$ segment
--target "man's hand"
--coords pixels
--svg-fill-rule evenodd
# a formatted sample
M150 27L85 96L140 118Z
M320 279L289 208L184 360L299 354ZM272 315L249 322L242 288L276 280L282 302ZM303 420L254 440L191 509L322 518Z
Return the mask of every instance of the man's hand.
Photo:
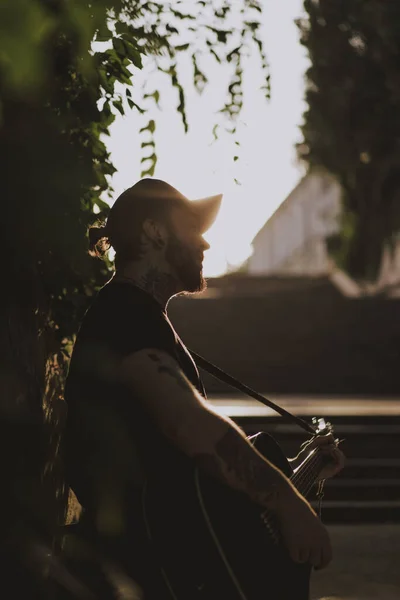
M318 436L303 444L302 449L295 459L291 460L293 468L297 468L307 457L314 448L319 448L320 452L326 457L327 462L319 474L318 480L328 479L340 472L343 468L345 463L345 456L342 451L338 448L333 435L330 433L323 436Z
M310 561L317 569L326 566L331 558L330 540L326 530L310 506L293 486L288 478L262 455L247 439L244 432L232 421L219 415L211 410L181 371L175 360L167 354L157 349L145 349L125 358L121 368L121 382L134 392L135 401L139 399L159 429L172 444L191 458L198 467L233 489L246 494L250 499L261 507L276 513L280 524L284 543L295 561Z
M332 550L328 531L316 515L311 506L300 496L294 493L288 493L281 496L277 513L280 524L280 530L283 537L283 541L288 550L292 560L298 563L304 563L308 562L316 569L321 569L327 566L330 562L332 558Z

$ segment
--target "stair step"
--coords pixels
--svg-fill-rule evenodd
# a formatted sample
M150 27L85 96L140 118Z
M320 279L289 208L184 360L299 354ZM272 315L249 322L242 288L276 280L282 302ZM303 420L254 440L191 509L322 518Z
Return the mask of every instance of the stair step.
M326 485L330 487L346 488L353 487L365 487L374 486L382 488L385 487L396 487L400 489L400 480L390 478L390 479L371 478L365 479L346 479L338 477L337 478L333 478L326 481Z
M361 501L375 502L386 501L400 501L400 480L396 479L346 479L340 475L334 478L327 480L325 484L325 498L334 501L356 502Z
M353 467L357 467L361 468L366 467L381 467L383 468L400 467L400 458L392 458L370 457L362 457L358 458L351 458L347 460L346 468Z
M396 509L400 510L400 500L395 500L391 501L387 500L375 501L346 501L348 500L341 501L337 500L333 501L329 500L324 500L322 505L326 508L350 508L354 509L355 508L360 510L373 508L382 510L387 509ZM314 508L319 503L315 500L311 500L310 503Z
M326 523L333 523L338 524L343 523L400 523L400 500L394 500L390 501L386 500L376 501L354 501L324 500L322 504L322 520ZM318 502L314 500L310 502L314 509L318 512Z
M389 458L393 457L393 452L397 452L395 458L400 458L400 444L395 444L393 439L391 440L384 436L379 438L367 439L360 439L358 443L354 440L347 440L342 443L340 447L348 459L352 457L364 456L371 454L385 458ZM301 442L305 439L294 440L292 439L281 439L277 436L274 436L284 453L288 457L292 457L297 455L299 451ZM252 432L247 433L255 433L260 430L256 430Z
M345 466L340 475L341 479L359 480L367 477L371 479L396 479L400 481L400 459L368 458L347 458Z

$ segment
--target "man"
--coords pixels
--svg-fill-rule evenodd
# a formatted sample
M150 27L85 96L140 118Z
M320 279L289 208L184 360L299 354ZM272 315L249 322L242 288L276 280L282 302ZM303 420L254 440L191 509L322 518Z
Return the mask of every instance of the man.
M111 245L115 251L115 275L100 291L86 314L76 341L65 392L68 408L67 443L67 466L70 483L84 509L83 521L98 548L141 586L146 600L176 597L149 543L149 525L143 516L142 493L147 481L160 477L166 489L172 484L172 473L175 466L188 460L209 476L247 497L264 509L270 509L278 519L284 542L294 562L309 562L318 569L326 566L332 560L328 533L306 500L298 494L288 479L256 450L232 421L217 414L205 401L205 393L196 367L188 351L171 325L166 312L170 298L182 292L190 293L204 290L202 266L204 252L210 247L202 236L215 220L222 199L220 195L192 202L167 183L156 179L144 179L125 191L112 206L106 226L89 230L92 254L102 255ZM332 438L322 440L333 459L321 475L326 479L342 468L343 456L334 446ZM186 598L196 598L188 583Z

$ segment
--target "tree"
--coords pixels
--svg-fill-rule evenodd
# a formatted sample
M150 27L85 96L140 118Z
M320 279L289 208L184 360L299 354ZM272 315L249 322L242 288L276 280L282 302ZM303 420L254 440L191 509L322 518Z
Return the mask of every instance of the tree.
M335 175L343 188L343 216L341 233L330 240L330 247L338 262L354 276L366 280L374 280L380 267L383 248L388 244L393 244L400 229L400 205L398 199L400 188L400 90L399 67L400 45L400 4L393 2L380 2L376 0L304 0L307 17L298 21L301 33L301 43L308 49L311 65L306 74L306 98L308 105L302 128L303 140L298 147L298 156L312 167L322 167Z
M0 331L2 341L0 369L1 462L3 477L2 514L8 514L1 539L17 549L3 565L4 575L14 579L15 597L42 597L38 568L29 559L23 567L15 557L21 555L21 548L33 550L40 544L52 545L56 529L64 518L67 495L57 454L65 409L62 400L63 381L76 329L92 295L108 279L110 266L87 257L86 230L95 218L103 219L109 210L103 195L112 192L111 179L114 169L104 142L117 112L123 113L128 107L145 113L160 98L157 90L142 93L133 86L136 72L150 61L169 78L178 95L177 107L186 130L185 91L179 80L177 61L180 53L191 53L194 82L200 93L208 81L201 67L202 54L213 55L216 61L232 63L233 73L221 115L227 117L225 124L233 133L243 102L241 82L244 58L251 44L255 44L266 73L265 94L270 93L266 59L258 33L261 8L257 0L180 2L111 0L8 0L0 5L0 158L2 214L1 231L4 255ZM151 119L143 130L144 174L153 175L157 157L153 134L157 123ZM33 579L18 577L21 568L33 567Z

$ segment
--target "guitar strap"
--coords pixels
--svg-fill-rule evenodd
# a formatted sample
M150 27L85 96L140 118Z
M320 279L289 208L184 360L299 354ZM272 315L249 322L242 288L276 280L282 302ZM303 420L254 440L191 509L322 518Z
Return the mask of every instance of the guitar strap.
M316 433L315 429L303 419L294 415L260 394L256 391L241 382L218 367L191 350L189 350L194 360L199 367L209 373L217 379L246 394L264 404L295 423L310 434L315 435Z
M294 415L252 389L207 360L193 351L189 350L190 353L198 366L209 373L217 379L246 394L272 409L292 421L312 435L316 435L315 429L303 419ZM322 500L323 496L324 480L320 480L317 493L319 518L322 519Z

